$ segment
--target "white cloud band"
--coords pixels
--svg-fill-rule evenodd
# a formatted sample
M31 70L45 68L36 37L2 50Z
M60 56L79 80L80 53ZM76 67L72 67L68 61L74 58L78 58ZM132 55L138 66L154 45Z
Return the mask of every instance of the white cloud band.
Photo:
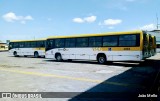
M74 17L73 22L80 23L84 23L85 22L90 23L95 22L97 17L95 16L89 16L91 17L79 18L75 18Z
M11 12L4 14L2 17L5 21L10 22L20 21L20 23L25 24L27 20L33 20L32 16L28 15L29 16L18 16L14 13L12 12Z
M102 24L107 25L117 25L123 22L121 21L123 20L117 19L108 19L103 21L105 22Z
M147 24L149 25L145 25L139 28L142 30L145 30L150 31L156 29L156 25L154 24Z

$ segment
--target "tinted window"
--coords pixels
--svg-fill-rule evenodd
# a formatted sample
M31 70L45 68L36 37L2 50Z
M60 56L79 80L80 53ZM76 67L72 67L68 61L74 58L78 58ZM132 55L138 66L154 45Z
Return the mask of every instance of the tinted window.
M76 45L76 47L88 47L88 38L77 38Z
M92 47L101 47L102 45L102 37L90 37L89 40L89 46Z
M53 48L54 46L54 40L47 40L47 48Z
M60 48L64 47L64 39L55 39L55 46L56 48Z
M24 46L24 42L20 42L19 45L20 48L23 48Z
M119 46L136 46L137 42L136 41L136 35L120 35L119 38Z
M19 43L14 43L14 48L19 48Z
M27 47L25 48L30 47L30 42L25 42L25 47Z
M73 38L68 38L70 39L66 39L65 42L65 47L75 47L75 39Z
M36 47L36 42L30 42L30 46L32 47Z
M37 41L37 47L45 47L45 41Z
M9 44L9 49L15 48L13 46L13 43L11 41Z
M103 38L103 46L118 46L118 36L106 36L104 37Z

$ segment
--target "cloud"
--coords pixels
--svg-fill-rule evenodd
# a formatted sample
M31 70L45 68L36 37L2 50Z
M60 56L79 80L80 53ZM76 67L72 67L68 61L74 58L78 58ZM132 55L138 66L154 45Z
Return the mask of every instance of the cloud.
M142 30L145 30L150 31L156 29L156 25L154 24L147 24L149 25L145 25L139 28Z
M86 23L84 22L90 23L95 22L97 17L95 16L88 16L90 17L79 18L75 18L74 17L73 22L80 23Z
M107 19L103 21L103 23L100 22L99 25L105 25L110 26L117 25L123 22L121 21L123 20L117 19Z
M83 23L85 21L81 18L75 18L74 17L73 22L79 23Z
M92 16L84 18L84 21L91 23L95 21L97 17L95 16Z
M12 12L10 12L5 14L1 17L6 21L9 22L13 22L18 21L23 24L25 24L27 20L33 20L32 16L28 15L29 16L18 16L14 13Z
M104 24L107 25L116 25L121 23L123 21L119 19L106 19L108 20L104 20Z
M113 27L123 22L121 21L123 20L118 19L107 19L102 22L99 22L98 25L101 26L107 26L108 29L114 29L116 27Z

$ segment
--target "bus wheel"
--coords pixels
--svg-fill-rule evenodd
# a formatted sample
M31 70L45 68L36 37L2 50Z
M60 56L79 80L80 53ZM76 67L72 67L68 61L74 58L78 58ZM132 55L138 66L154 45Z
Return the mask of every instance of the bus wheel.
M13 54L16 58L18 56L16 51L15 50Z
M56 54L56 58L55 56L56 60L57 61L59 62L62 61L62 57L61 54Z
M39 56L38 52L34 52L34 57L36 58L40 57Z
M99 55L97 59L98 63L103 64L107 63L106 62L106 56L104 55Z

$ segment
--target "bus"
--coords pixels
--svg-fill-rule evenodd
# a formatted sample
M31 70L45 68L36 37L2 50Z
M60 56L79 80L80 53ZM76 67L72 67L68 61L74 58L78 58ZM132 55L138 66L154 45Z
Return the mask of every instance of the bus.
M30 56L34 56L36 58L40 57L44 57L45 55L45 45L46 39L39 39L37 40L22 40L10 41L9 44L9 53L11 56L15 56L15 57L19 56L23 56L25 57Z
M8 45L5 43L0 43L0 51L8 51Z
M156 37L152 35L152 55L153 57L156 53Z
M62 36L52 37L48 37L46 43L46 51L45 58L51 59L55 59L57 61L78 59L89 60L96 60L101 64L103 64L107 62L108 61L140 61L140 60L148 58L149 50L148 52L149 41L148 43L147 33L144 31L139 30L139 31L119 32L114 32L95 34L78 35L72 36Z

